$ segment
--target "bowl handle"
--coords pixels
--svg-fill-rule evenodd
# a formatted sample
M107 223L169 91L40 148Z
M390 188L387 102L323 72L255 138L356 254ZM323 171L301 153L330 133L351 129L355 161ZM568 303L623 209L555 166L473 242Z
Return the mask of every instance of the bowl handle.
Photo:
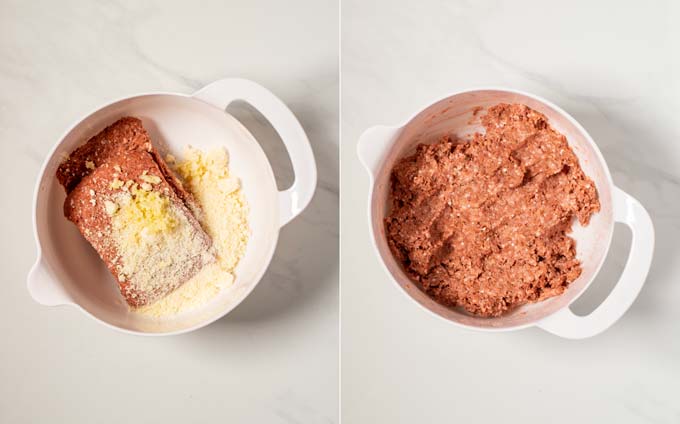
M27 288L32 298L37 302L43 305L50 306L62 305L72 303L72 300L61 285L57 282L49 268L40 256L29 272L27 279Z
M373 180L378 172L387 148L394 140L400 131L401 127L378 126L367 129L360 137L357 146L357 153L360 160L369 173Z
M249 80L236 78L229 78L216 81L206 86L192 95L194 97L224 110L231 103L238 100L245 101L258 110L271 124L282 140L289 154L295 176L292 186L286 190L279 192L279 216L280 226L285 225L305 209L312 197L316 188L317 176L316 166L312 150L307 137L301 125L287 106L271 92L258 84Z
M567 307L540 321L537 326L547 331L562 337L573 339L580 339L593 336L605 330L615 323L627 310L636 298L644 283L650 267L654 248L654 228L649 214L637 200L617 187L613 189L613 208L615 221L625 224L631 229L632 235L631 247L626 264L617 284L609 295L593 312L586 316L577 316Z

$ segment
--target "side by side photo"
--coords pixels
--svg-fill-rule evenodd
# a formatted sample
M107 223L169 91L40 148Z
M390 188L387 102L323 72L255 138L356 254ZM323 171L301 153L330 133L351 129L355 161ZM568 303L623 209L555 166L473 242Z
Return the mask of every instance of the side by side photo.
M678 286L674 281L680 233L680 151L675 146L680 108L678 5L673 2L459 1L255 0L159 1L70 0L59 2L0 0L0 165L2 169L5 292L0 303L5 339L0 355L0 423L176 423L197 422L330 424L417 423L678 423L680 384Z

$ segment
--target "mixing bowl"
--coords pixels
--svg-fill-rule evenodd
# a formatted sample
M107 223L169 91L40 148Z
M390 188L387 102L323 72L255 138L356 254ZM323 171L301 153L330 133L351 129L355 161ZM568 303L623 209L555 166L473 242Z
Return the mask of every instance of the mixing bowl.
M311 200L316 184L316 169L313 154L304 130L285 104L259 84L243 79L223 79L210 84L192 95L172 93L150 93L125 98L98 108L74 125L59 139L44 163L35 187L33 221L38 257L28 276L28 290L36 301L45 305L72 305L99 321L113 328L137 334L176 334L197 329L218 319L234 309L254 288L266 270L274 253L280 228L301 212ZM197 309L169 317L157 318L131 312L119 292L117 284L95 251L63 214L64 191L55 178L55 172L62 159L78 146L122 116L134 116L141 119L152 140L162 153L168 151L180 153L188 144L200 149L225 147L229 153L230 171L240 179L249 208L248 220L251 232L245 253L235 270L235 281L231 287L220 292L212 301ZM224 110L235 100L245 101L258 110L271 124L281 137L290 157L295 176L294 184L286 191L278 191L271 166L259 144L242 124Z
M649 215L638 201L614 185L607 164L592 138L578 122L557 106L537 96L519 91L500 88L482 88L462 91L447 96L423 108L402 126L375 126L364 132L358 143L358 156L370 174L369 205L369 228L376 252L392 280L416 303L438 316L456 325L479 330L504 331L536 326L560 336L568 338L585 338L602 332L619 319L632 304L642 287L650 267L654 245L654 229ZM443 135L454 134L462 138L484 130L474 112L499 103L522 103L545 115L553 128L565 135L583 170L594 182L597 188L602 210L593 216L589 225L584 227L574 222L572 237L576 240L577 258L581 261L582 273L562 295L536 303L526 304L499 317L487 318L470 315L460 308L451 308L438 304L426 294L409 278L390 252L385 234L384 220L389 211L390 173L393 167L399 159L414 152L417 144L437 142ZM615 222L626 224L632 232L632 242L626 265L615 287L605 300L588 316L576 316L569 307L591 284L601 267L610 246Z

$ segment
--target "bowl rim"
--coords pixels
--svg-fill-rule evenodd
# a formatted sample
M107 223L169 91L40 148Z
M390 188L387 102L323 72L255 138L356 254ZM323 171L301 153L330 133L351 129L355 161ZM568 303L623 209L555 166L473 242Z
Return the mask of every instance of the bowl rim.
M607 230L607 239L602 257L594 270L592 277L566 305L530 322L502 327L483 327L454 321L441 315L417 301L398 281L385 262L378 247L378 239L373 227L373 216L374 212L373 199L377 176L383 172L385 155L394 144L394 140L383 147L382 156L375 172L369 170L370 180L368 195L368 212L367 216L372 245L383 269L402 294L431 315L450 324L469 330L492 333L514 331L536 326L542 321L562 311L578 299L590 286L600 272L611 246L615 223L613 219ZM607 163L599 148L587 130L572 116L559 106L540 96L521 90L500 86L477 86L454 91L430 101L411 115L399 125L387 126L393 129L396 136L419 115L436 104L459 95L487 91L498 91L528 97L552 109L571 123L584 137L593 149L596 158L603 167L606 186L612 191L615 186ZM487 319L494 320L495 316Z
M73 130L101 110L121 102L152 96L163 96L176 97L200 103L208 107L218 108L213 105L195 97L191 94L163 91L152 91L123 96L96 106L76 120L63 132L46 155L36 179L32 199L32 227L34 242L36 246L36 258L31 266L29 274L42 264L44 267L42 248L38 226L38 202L40 191L47 167L54 157L58 149ZM259 283L266 272L277 248L280 226L273 233L269 251L266 255L267 259L266 265L260 268L255 276L255 283L243 291L242 298L237 302L211 317L192 326L178 330L157 332L133 330L117 326L100 318L69 297L68 301L54 305L54 307L69 306L76 308L95 321L107 327L120 332L137 336L157 337L178 335L191 332L207 326L221 319L241 304L252 292ZM266 160L270 176L273 180L276 187L273 171L269 161L261 146L250 132L237 118L233 119L249 137L255 142L256 148L261 151ZM58 279L54 277L57 283L62 284ZM226 110L222 111L227 114Z

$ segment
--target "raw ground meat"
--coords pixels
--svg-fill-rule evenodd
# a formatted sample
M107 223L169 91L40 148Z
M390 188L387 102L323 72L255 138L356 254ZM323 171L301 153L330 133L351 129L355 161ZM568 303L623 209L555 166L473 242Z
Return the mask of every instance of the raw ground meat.
M433 300L448 306L460 306L472 314L488 317L498 316L524 303L540 301L561 294L581 273L580 263L576 258L575 241L567 235L575 217L585 226L600 206L595 185L583 172L565 137L550 127L545 116L522 104L498 104L488 109L481 119L486 131L465 142L448 136L431 145L419 145L416 153L399 161L393 169L391 177L391 210L385 221L386 233L391 250L407 272Z

